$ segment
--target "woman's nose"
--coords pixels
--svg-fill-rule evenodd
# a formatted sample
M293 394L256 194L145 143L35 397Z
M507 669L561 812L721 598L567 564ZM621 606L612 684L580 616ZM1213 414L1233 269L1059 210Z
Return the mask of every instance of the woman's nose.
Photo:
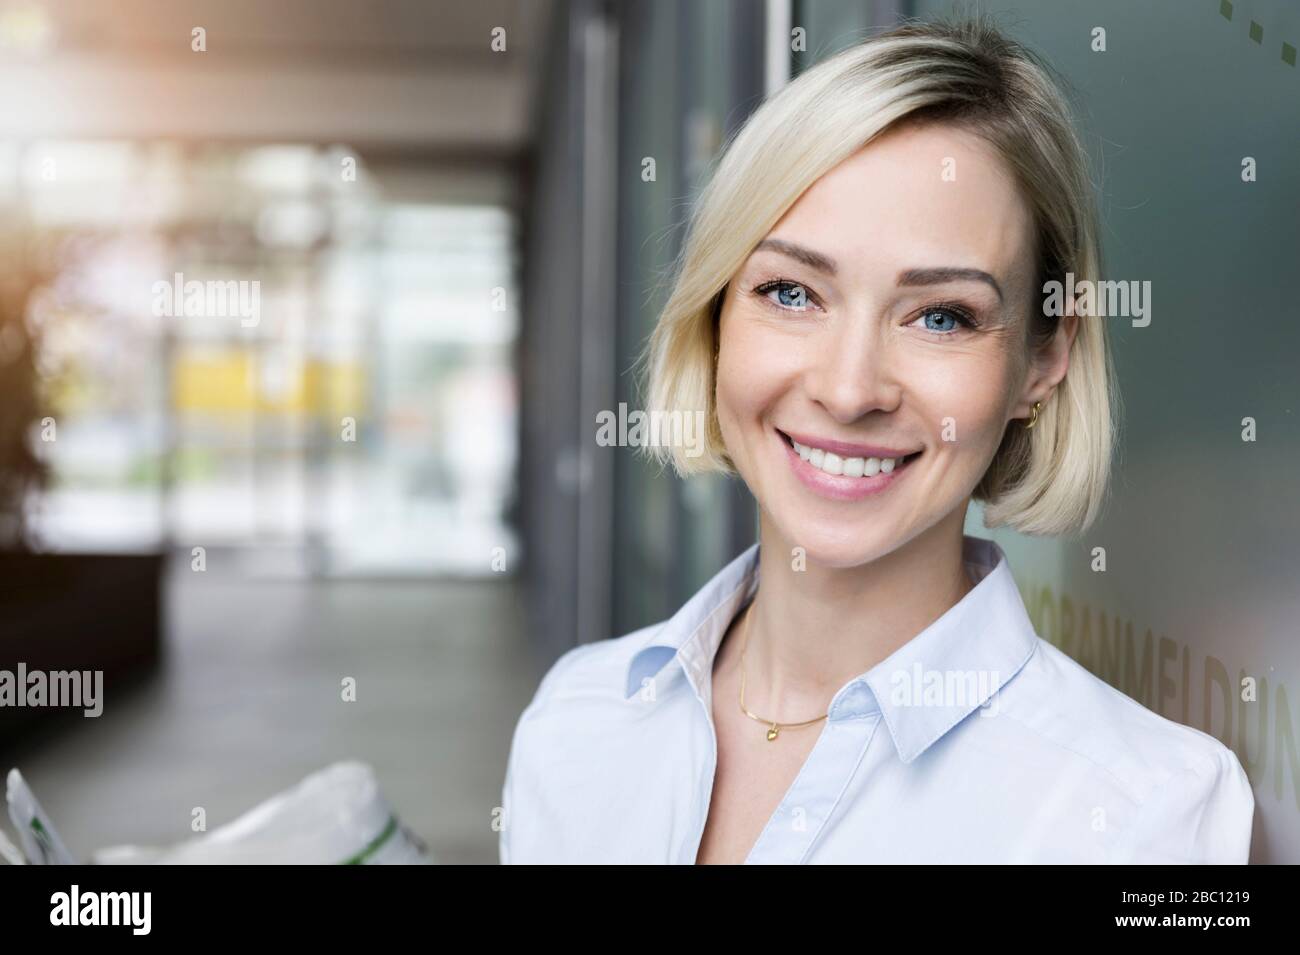
M824 407L837 422L848 424L873 411L891 411L897 408L901 393L887 344L865 327L868 323L854 323L859 327L828 330L808 353L808 365L805 375L805 386L810 398Z

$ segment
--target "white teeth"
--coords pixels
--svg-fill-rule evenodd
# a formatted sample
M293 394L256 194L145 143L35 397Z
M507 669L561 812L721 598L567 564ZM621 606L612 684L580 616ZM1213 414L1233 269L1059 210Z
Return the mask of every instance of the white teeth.
M791 439L792 445L802 460L808 461L811 465L831 475L854 477L873 477L881 473L887 474L893 471L901 459L885 458L863 458L859 457L843 458L836 454L802 444Z

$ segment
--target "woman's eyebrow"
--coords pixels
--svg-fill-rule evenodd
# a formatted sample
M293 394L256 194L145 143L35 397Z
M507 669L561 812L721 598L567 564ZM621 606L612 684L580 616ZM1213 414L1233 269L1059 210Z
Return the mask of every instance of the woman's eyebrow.
M955 281L979 281L990 285L996 292L1000 301L1003 301L1003 293L998 282L991 274L979 269L951 267L941 267L937 268L913 269L901 272L896 283L902 286L921 286L939 284Z
M829 275L834 276L837 272L837 265L830 257L803 246L784 240L772 238L767 238L758 243L754 251L767 250L772 251L791 257L809 267Z
M1001 287L993 275L980 269L953 267L936 267L934 268L912 269L901 272L896 283L902 286L924 286L956 281L981 281L992 287L1001 301L1004 297ZM829 256L793 242L774 238L767 238L758 243L754 251L767 250L788 256L811 268L832 276L837 275L837 264Z

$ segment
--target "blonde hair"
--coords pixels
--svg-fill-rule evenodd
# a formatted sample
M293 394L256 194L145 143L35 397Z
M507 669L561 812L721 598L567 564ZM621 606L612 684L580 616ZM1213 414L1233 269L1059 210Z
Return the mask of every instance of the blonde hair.
M689 457L680 446L653 446L650 453L682 475L735 470L722 439L715 406L717 322L725 286L783 215L815 181L893 125L905 121L957 123L989 141L1013 172L1036 220L1038 287L1049 281L1098 281L1101 267L1095 208L1085 154L1071 126L1068 106L1047 65L982 18L908 24L854 45L812 67L765 101L728 143L692 213L687 236L675 267L675 282L642 357L648 364L649 410L669 413L705 409L706 431L703 452ZM1093 311L1094 318L1080 317L1066 377L1043 404L1033 430L1013 420L973 497L985 503L985 527L1007 525L1030 535L1067 535L1081 532L1094 521L1105 497L1116 431L1117 391L1104 320ZM1039 308L1031 318L1031 347L1051 339L1058 321Z

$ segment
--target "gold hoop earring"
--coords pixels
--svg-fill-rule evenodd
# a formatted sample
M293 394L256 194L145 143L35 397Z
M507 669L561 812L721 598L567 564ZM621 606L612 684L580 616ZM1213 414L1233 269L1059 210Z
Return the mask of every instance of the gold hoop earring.
M1032 416L1028 423L1024 426L1026 430L1032 429L1038 420L1041 401L1036 401L1032 409Z

